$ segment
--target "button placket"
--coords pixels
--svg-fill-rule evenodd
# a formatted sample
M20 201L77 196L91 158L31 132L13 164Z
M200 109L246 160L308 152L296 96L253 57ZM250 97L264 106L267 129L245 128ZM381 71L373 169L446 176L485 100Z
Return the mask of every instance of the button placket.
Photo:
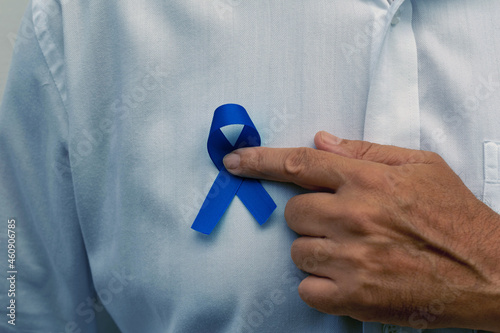
M366 109L363 140L386 144L398 145L406 148L419 149L420 145L420 118L418 84L418 66L416 44L412 24L412 5L411 1L395 0L388 10L386 18L386 28L383 35L378 35L372 45L373 49L371 62L370 89ZM391 19L398 23L397 27L391 26Z

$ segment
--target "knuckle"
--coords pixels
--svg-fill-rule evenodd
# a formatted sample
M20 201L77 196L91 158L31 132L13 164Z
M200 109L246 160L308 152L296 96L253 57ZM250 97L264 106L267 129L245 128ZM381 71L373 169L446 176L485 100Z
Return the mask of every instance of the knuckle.
M297 217L298 209L300 205L300 200L301 202L300 196L295 196L290 199L289 200L286 205L284 211L284 216L289 226L292 221Z
M432 153L431 152L420 150L411 150L408 152L408 156L406 162L410 164L413 164L420 163L429 159L428 153Z
M300 269L310 273L314 273L320 266L323 263L327 261L331 258L330 249L322 244L318 239L313 239L300 237L292 243L291 250L291 256L296 266Z
M243 170L258 170L260 169L260 165L262 165L261 160L262 162L262 154L261 154L259 149L255 148L250 148L252 149L245 149L241 150L240 157L240 163L239 168Z
M285 220L289 221L290 220L296 220L310 209L309 204L306 195L300 194L290 198L286 204L285 209Z
M410 163L437 163L444 162L443 158L437 153L432 151L420 150L416 150L418 151L414 151L411 157Z
M360 159L370 159L374 156L377 155L380 149L380 145L370 142L364 141L360 141L360 146L356 153L356 154L355 158Z
M429 161L434 162L444 162L444 159L438 153L430 151L426 152L428 156L427 155Z
M358 178L361 183L363 187L371 189L384 189L387 181L387 172L391 169L388 169L385 165L373 165L367 172L366 169L361 169L357 171Z
M302 204L303 198L300 194L294 196L289 199L285 207L285 210L290 210L290 212L297 212L297 210Z
M290 176L295 176L293 177L299 176L303 173L311 159L311 149L309 148L302 147L300 148L294 149L291 153L286 156L284 160L284 172Z
M345 305L349 310L350 314L355 314L356 318L361 320L368 321L373 319L373 310L376 309L380 302L374 297L374 293L371 291L372 287L368 284L361 281L355 281L353 285L349 287L346 293Z
M375 226L381 214L380 209L377 205L365 205L358 207L354 210L349 213L349 222L347 228L354 234L362 236L367 236L375 233L376 229Z
M416 177L414 165L409 165L405 164L405 165L398 166L391 169L385 173L385 181L383 189L384 193L388 196L387 199L396 204L397 203L399 207L407 207L405 203L410 203L416 198L417 194L414 190L415 187Z
M332 251L330 247L326 247L322 244L318 242L318 243L313 249L312 254L315 260L319 262L321 262L328 261L331 257L331 253Z
M260 147L259 148L255 148L249 149L246 151L248 155L246 159L248 164L247 165L248 168L255 171L259 175L263 173L266 165L267 163L265 155L265 149L264 149Z
M291 249L291 257L296 266L300 268L301 266L304 251L303 246L303 242L302 244L301 238L299 238L292 242Z

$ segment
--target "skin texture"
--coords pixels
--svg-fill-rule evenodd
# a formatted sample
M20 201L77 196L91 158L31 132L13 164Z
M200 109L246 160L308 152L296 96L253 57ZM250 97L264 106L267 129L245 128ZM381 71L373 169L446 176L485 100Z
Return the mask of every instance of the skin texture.
M298 293L308 305L328 314L346 315L362 321L374 321L423 329L451 327L470 328L500 332L500 216L475 197L439 155L429 152L375 144L363 141L343 140L325 132L318 132L315 138L316 148L242 148L225 157L224 162L229 172L239 176L293 183L316 192L294 196L286 205L285 218L289 227L301 236L294 241L291 250L292 259L299 268L311 274L299 284Z

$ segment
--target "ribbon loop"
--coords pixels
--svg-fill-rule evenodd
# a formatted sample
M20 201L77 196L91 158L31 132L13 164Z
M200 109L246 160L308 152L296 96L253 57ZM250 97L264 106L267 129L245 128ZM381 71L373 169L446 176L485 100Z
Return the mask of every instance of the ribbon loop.
M215 109L207 145L208 152L213 162L220 171L211 188L191 228L205 234L210 234L229 206L229 205L236 194L261 226L265 223L277 206L258 180L252 179L245 179L230 174L223 165L223 157L237 148L260 146L261 140L258 132L245 109L241 106L236 104L225 104ZM220 129L229 125L245 125L233 146Z

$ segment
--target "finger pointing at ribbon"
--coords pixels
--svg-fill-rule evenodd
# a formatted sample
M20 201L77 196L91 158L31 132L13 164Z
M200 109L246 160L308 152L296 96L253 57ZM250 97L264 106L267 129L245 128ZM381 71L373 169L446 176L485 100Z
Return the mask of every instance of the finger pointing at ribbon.
M348 172L346 168L346 164L347 158L335 155L331 153L310 148L276 148L254 147L239 149L234 151L230 154L226 155L223 161L227 170L233 174L244 177L264 179L285 182L291 182L308 189L319 190L336 190L345 182Z

